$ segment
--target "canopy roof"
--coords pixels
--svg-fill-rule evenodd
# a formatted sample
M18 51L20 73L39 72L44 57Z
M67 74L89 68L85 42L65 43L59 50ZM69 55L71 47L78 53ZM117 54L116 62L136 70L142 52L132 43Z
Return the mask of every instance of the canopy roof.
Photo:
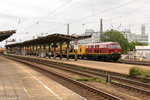
M66 35L57 33L55 34L50 35L43 37L42 37L35 39L27 41L20 43L13 44L7 45L5 46L8 47L23 46L33 45L48 44L53 43L68 42L76 40L79 40L86 39L91 37L91 35L78 36L68 35Z
M0 42L6 39L12 35L12 34L16 33L16 30L10 30L6 31L0 31Z

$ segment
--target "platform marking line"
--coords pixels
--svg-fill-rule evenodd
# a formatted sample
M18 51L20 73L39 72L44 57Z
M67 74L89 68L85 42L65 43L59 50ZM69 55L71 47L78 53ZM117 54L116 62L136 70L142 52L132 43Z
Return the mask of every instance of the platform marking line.
M35 76L27 70L20 66L19 64L15 63L16 65L25 71L29 74L36 80L46 89L54 95L60 100L64 100L60 97L52 90L41 81Z
M63 87L69 91L77 95L83 99L86 100L88 100L75 92L61 85L60 83L56 82L56 83L62 87ZM49 87L44 84L43 87L47 89L47 90L51 92L51 90L54 94L56 93L49 88L47 88ZM21 67L22 69L26 71L34 77L32 73L28 72L28 71ZM12 62L15 64L20 67L19 64ZM64 100L61 98L56 94L61 100ZM39 79L38 80L42 83ZM9 59L9 61L10 61L10 60ZM36 79L37 81L37 78Z
M25 91L29 98L31 98L31 96L25 87L23 87L24 91Z
M79 97L83 98L84 100L88 100L87 99L76 93L74 91L68 89L69 89L63 86L57 82L56 82L59 86L64 87L66 89L71 92L79 96ZM44 85L44 87L50 91L52 90L50 88L48 88L48 86ZM32 74L32 73L31 73ZM39 79L38 80L39 80ZM50 90L49 89L50 89Z

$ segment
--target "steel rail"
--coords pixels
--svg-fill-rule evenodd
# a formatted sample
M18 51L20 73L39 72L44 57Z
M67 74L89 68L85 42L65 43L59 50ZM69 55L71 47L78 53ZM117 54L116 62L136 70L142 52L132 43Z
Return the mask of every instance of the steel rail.
M122 100L122 99L112 95L103 91L102 91L90 86L75 80L63 75L56 72L53 72L49 70L44 69L43 67L37 66L37 63L36 65L33 63L26 60L26 61L21 59L9 57L5 57L9 59L10 59L26 64L30 66L35 67L39 69L49 73L55 77L54 79L53 77L53 79L61 84L61 82L63 86L64 85L68 88L78 93L82 96L88 99L89 100Z
M49 67L53 67L64 70L74 73L90 77L101 77L99 76L104 77L108 76L105 74L100 73L89 70L81 69L77 67L74 68L70 66L63 66L63 68L61 63L61 66L58 62L57 64L55 63L52 64L51 62L45 60L37 59L29 58L14 56L20 59L25 59L23 60L31 61L37 63L43 64L49 66ZM118 86L125 87L123 88L131 89L137 92L143 93L147 95L150 95L150 91L149 90L145 90L138 87L130 86L123 83L121 83L115 82L117 81L116 80L120 82L121 80L121 82L130 83L136 85L142 86L148 88L150 88L150 84L148 84L136 81L129 79L123 78L116 76L111 76L113 81L114 79L115 81L111 82L114 84ZM121 84L123 85L120 85Z

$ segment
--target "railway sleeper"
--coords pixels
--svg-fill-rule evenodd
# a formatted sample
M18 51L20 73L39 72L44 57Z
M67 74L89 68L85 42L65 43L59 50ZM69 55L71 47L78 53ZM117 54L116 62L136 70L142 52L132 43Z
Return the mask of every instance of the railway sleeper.
M133 84L137 84L143 86L143 83L141 84L140 82L138 83L134 81L131 81L130 79L130 81L126 79L124 79L117 77L117 79L115 75L115 77L113 76L111 77L116 80L121 80L125 82L128 82ZM31 59L34 63L36 61L32 59ZM144 85L147 85L149 88L150 85L148 84L149 85L145 84ZM25 60L30 60L28 59L27 59ZM46 61L44 60L43 60L41 61ZM91 73L93 73L92 71ZM97 74L99 74L98 72ZM84 75L83 73L82 75ZM79 74L80 74L80 73L79 72Z
M127 85L121 83L115 82L110 82L114 85L117 86L128 89L129 90L131 90L142 93L142 94L146 94L146 95L150 96L150 91L142 89L135 87Z
M94 94L95 93L97 93L101 96L104 96L104 98L112 98L112 100L121 100L121 99L111 95L102 91L100 91L90 86L87 86L87 85L80 82L78 82L69 78L67 78L63 76L61 76L61 75L57 73L57 74L53 72L48 71L38 67L38 68L47 72L49 72L55 76L56 77L66 80L70 82L73 81L71 82L79 85L80 83L81 87L85 88L84 87L91 89L89 88L93 89ZM35 67L37 66L35 66L30 63L28 64L31 65ZM19 60L21 62L28 63L26 62Z

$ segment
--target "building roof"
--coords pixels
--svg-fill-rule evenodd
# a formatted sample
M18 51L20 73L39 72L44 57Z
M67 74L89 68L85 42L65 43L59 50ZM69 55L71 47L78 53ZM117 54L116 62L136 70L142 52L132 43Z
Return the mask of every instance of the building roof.
M16 30L10 30L6 31L0 31L0 42L6 39L12 35L12 34L16 33Z
M80 40L84 39L89 38L92 36L90 35L79 36L67 35L56 33L57 34L53 34L43 37L42 37L35 39L27 41L21 43L17 43L8 45L6 45L6 47L10 47L21 46L36 45L45 44L53 43L64 42L68 42L76 40L74 39Z

